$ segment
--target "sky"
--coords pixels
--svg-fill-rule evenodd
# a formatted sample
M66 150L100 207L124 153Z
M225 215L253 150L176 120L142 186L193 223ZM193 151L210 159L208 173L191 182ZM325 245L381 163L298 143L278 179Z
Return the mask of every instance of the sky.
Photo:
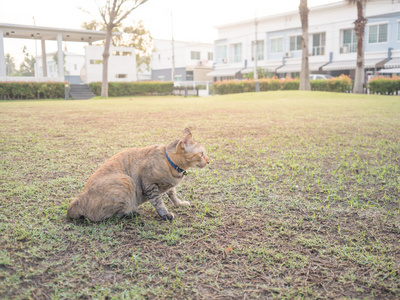
M173 29L174 39L178 41L205 42L213 43L218 37L218 32L215 26L269 15L290 11L298 10L299 0L202 0L150 0L132 12L123 25L131 26L134 21L142 20L144 25L155 39L171 39L171 26ZM83 22L95 19L100 19L96 3L104 3L104 0L0 0L0 23L31 25L35 24L39 26L75 29L80 29ZM4 39L5 53L9 53L19 61L22 57L22 50L25 44L30 53L35 56L35 52L41 53L39 40L35 46L34 40ZM84 48L86 44L69 42L67 46L68 51L84 55ZM340 1L341 0L308 0L309 7ZM46 43L46 49L47 53L56 51L56 41Z

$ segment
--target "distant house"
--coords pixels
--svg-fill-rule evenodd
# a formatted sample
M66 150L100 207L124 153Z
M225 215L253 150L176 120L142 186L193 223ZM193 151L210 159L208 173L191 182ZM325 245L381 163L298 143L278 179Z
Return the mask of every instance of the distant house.
M216 80L238 78L254 70L255 50L257 59L257 65L266 71L281 77L290 76L294 78L300 75L301 67L301 24L298 10L257 19L257 40L255 36L255 19L218 26L218 39L214 42L215 56L215 69L208 74ZM345 74L353 78L355 73L357 44L354 28L354 22L357 17L357 10L355 5L350 5L345 1L310 8L309 17L309 64L311 73L328 74L334 76ZM400 1L386 0L373 0L366 3L365 13L368 20L365 33L365 56L364 54L366 78L376 75L381 68L400 68Z
M214 48L213 44L209 43L183 42L181 41L175 41L174 44L174 62L175 76L174 81L208 81L213 79L206 75L211 72L214 58L213 50ZM172 81L172 42L169 40L156 40L154 42L154 49L151 62L151 79L158 81Z

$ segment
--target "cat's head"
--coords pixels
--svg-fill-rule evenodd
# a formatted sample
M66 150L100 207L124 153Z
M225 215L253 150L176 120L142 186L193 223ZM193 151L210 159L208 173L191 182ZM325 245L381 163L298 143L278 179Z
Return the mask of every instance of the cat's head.
M185 169L192 167L203 168L210 163L210 159L207 155L206 150L202 145L196 142L193 138L191 131L187 127L183 132L183 137L178 143L176 147L176 153L181 156L181 159L183 159L186 165Z

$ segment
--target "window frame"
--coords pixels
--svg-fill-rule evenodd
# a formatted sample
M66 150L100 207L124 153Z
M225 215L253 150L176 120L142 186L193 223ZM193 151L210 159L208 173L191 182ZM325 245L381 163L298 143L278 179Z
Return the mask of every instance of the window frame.
M340 54L355 53L357 52L357 37L354 28L343 28L345 29L341 29L341 35L340 48L342 48L346 45L354 45L354 51L350 51L352 50L352 46L350 46L350 48L348 52L347 53L341 52L340 53ZM347 31L345 30L350 30L352 31L351 36L352 40L354 36L355 40L350 43L351 44L347 43L345 45L344 40L344 31Z
M201 52L199 51L191 50L191 60L200 60L201 54Z
M301 39L302 35L301 34L298 34L294 35L290 35L289 38L289 48L288 46L289 51L293 52L294 51L300 51L302 50L302 46ZM294 38L295 38L295 48L293 51L291 48L291 39ZM297 40L298 42L298 37L300 37L300 41L299 46L297 42ZM299 48L297 48L298 45Z
M264 40L257 40L256 47L257 62L258 61L264 61L265 59L265 44ZM251 43L251 53L252 61L254 61L254 49L255 41L254 39Z
M270 37L269 41L270 47L269 46L270 50L270 53L273 54L279 54L284 52L283 47L284 49L283 41L284 43L284 39L283 36L278 36L274 37ZM277 50L279 51L273 51L272 46L272 41L274 40L278 40L280 39L281 41L281 51Z
M234 63L238 63L242 62L243 58L243 43L234 43L230 45L231 49L231 62ZM240 46L240 52L239 54L235 53L236 47L236 46Z
M397 20L397 42L400 42L400 20Z
M387 21L383 22L379 22L373 23L368 25L368 44L370 45L385 44L389 42L389 35L390 37L389 31L390 27L389 26L389 22ZM379 26L382 26L380 25L385 25L387 26L386 37L386 41L382 42L379 42ZM370 42L370 31L372 26L377 26L377 31L376 42Z
M312 39L312 56L323 56L327 53L325 53L326 43L326 32L317 32L315 33L311 33ZM320 37L320 41L319 46L314 46L314 35L319 35ZM314 50L317 48L319 48L319 54L314 54ZM323 46L321 42L322 38L322 35L324 35L324 43Z

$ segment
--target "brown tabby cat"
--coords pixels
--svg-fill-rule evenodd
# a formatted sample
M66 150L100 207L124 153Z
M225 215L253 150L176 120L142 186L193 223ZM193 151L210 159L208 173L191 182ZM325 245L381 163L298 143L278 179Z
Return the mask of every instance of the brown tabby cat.
M204 168L210 161L206 154L205 148L194 140L190 131L187 127L183 133L183 138L166 145L155 145L143 148L133 148L119 153L109 159L90 177L81 193L70 203L67 214L71 218L79 218L83 216L95 222L103 220L116 214L120 216L138 213L138 206L146 201L150 202L162 219L171 220L175 217L168 211L162 199L162 194L166 193L176 206L188 206L189 202L180 200L177 196L176 187L183 179L184 171L191 167Z

